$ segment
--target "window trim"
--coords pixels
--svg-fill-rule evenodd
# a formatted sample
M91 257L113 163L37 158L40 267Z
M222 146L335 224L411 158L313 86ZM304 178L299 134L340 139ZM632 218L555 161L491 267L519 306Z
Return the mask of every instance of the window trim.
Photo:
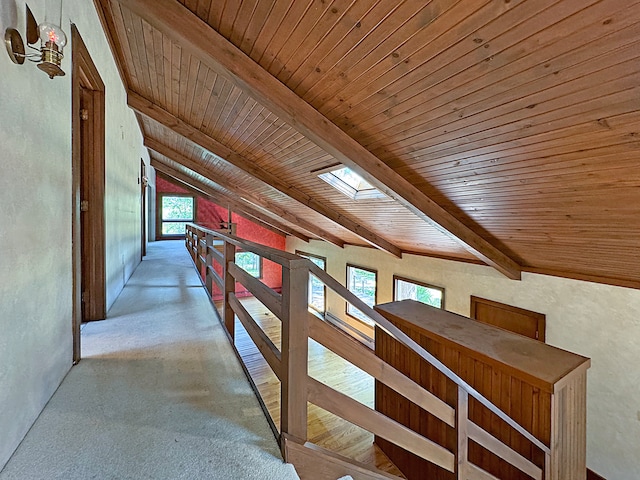
M351 291L349 287L349 268L355 268L367 271L375 274L375 282L374 305L378 304L378 271L375 269L358 265L347 263L346 268L345 284L348 291L355 294L355 292ZM347 301L345 301L345 314L350 317L364 324L369 326L373 326L374 322L373 321L370 323L366 321L355 316L349 312L349 307L351 304ZM353 306L354 309L358 307Z
M335 164L330 166L318 169L312 171L322 180L341 193L353 200L377 199L382 198L387 198L387 195L371 184L359 174L343 164ZM333 172L344 169L349 169L354 174L359 177L371 187L367 188L358 189L349 184Z
M180 235L171 234L171 235L164 234L162 229L163 223L180 223L184 222L189 223L195 223L197 218L197 198L194 194L186 193L158 192L157 199L156 216L157 220L156 225L156 238L162 240L172 240L184 238L184 234ZM193 215L191 220L164 220L163 217L162 206L164 197L190 197L193 201Z
M326 271L327 262L327 258L319 255L306 252L299 250L295 250L295 254L304 257L310 257L318 259L324 261L324 266L323 271L327 272ZM321 311L319 310L309 302L309 306L315 311L323 315L327 312L327 287L323 283L323 310ZM309 293L311 294L311 290Z
M249 275L257 279L262 280L264 276L263 262L263 258L262 256L248 250L242 250L240 249L235 252L236 258L234 258L234 262L235 264ZM259 276L254 276L249 272L245 270L241 266L237 264L236 260L237 256L240 253L250 253L256 256L259 260L258 262Z
M441 291L441 303L440 307L434 307L445 311L445 289L446 288L431 284L421 281L393 274L393 297L394 301L398 301L396 294L396 281L398 280L424 287Z

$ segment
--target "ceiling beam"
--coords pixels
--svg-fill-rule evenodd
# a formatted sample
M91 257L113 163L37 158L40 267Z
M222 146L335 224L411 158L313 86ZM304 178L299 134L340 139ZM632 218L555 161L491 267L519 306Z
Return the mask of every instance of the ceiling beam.
M222 198L216 198L182 180L175 177L169 173L163 173L162 170L164 165L159 161L152 160L153 166L156 167L156 174L161 178L180 187L197 196L212 202L221 207L227 208L230 211L235 211L235 213L252 222L268 230L281 236L285 237L287 233L269 224L263 222L233 208L231 206L227 201Z
M151 164L161 175L166 177L193 193L201 196L221 206L226 206L242 217L259 225L280 235L292 235L308 243L312 239L270 217L249 205L245 205L244 202L232 199L220 193L185 174L173 168L156 158L152 158Z
M174 40L208 66L228 79L242 90L348 167L360 174L373 185L442 232L457 240L463 247L511 279L521 279L521 268L518 263L467 226L357 142L230 42L176 0L117 0L167 36Z
M287 221L299 226L303 229L322 239L341 247L344 247L344 242L336 236L320 228L316 225L300 217L285 210L271 201L229 184L225 185L221 185L212 179L216 175L203 165L185 156L165 145L149 137L144 137L144 145L148 148L182 165L195 173L207 178L212 183L232 192L240 198L246 198L252 203Z
M365 227L317 200L289 185L274 175L194 127L179 119L150 100L132 91L128 91L128 105L137 112L150 118L163 125L225 161L264 183L277 190L281 193L313 210L356 235L373 246L399 257L403 254L401 249Z

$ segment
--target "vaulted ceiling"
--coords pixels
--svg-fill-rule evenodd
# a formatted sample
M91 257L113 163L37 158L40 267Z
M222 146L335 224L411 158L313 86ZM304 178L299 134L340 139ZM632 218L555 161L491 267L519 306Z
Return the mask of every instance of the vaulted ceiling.
M156 169L288 234L344 245L369 245L398 256L408 252L485 263L512 279L530 271L640 288L640 0L95 0L128 92L129 104L137 113ZM352 200L318 178L318 171L335 164L349 166L386 194L385 198Z

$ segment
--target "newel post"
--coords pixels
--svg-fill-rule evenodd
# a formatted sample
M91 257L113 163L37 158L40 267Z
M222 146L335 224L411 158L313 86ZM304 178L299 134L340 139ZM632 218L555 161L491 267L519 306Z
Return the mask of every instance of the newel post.
M225 241L224 248L224 294L223 317L225 326L231 338L233 339L235 327L234 313L229 301L231 294L235 293L235 280L229 272L229 267L230 263L235 262L235 258L236 246L229 242Z
M308 355L308 287L309 272L307 259L298 259L289 261L289 268L283 265L282 306L281 376L281 433L286 433L300 443L304 443L307 438L307 389Z
M469 397L468 392L460 386L458 386L458 395L456 413L457 450L456 475L458 480L467 480L468 450L468 417L469 405L468 407Z

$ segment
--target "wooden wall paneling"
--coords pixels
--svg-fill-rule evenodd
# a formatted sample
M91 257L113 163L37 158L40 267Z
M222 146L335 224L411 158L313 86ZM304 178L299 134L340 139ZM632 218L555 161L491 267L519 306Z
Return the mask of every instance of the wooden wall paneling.
M344 36L347 31L354 27L355 21L371 8L371 4L359 2L332 2L326 6L320 17L316 19L307 18L307 23L314 23L310 29L306 29L302 23L293 33L289 45L296 46L292 51L282 52L279 56L282 66L279 71L271 69L271 73L282 82L294 90L291 80L293 74L297 72L303 62L309 62L309 69L318 73L323 73L315 65L317 59L324 57L333 46L344 40Z
M473 5L466 3L443 2L439 5L442 13L428 26L428 41L424 41L426 35L413 35L407 40L403 40L391 53L392 62L375 64L366 71L366 78L372 80L358 89L352 83L340 93L348 98L348 102L327 102L327 106L331 105L333 109L329 110L324 105L320 110L330 119L347 130L355 126L351 113L376 105L378 98L384 98L388 88L391 94L398 93L397 89L403 85L409 85L415 82L415 69L426 62L434 63L433 58L439 53L443 63L447 64L457 58L456 52L451 50L451 46L470 49L478 47L475 42L458 43L461 38L476 38L473 33L505 11L513 10L511 5L492 2L479 2ZM385 94L379 97L372 94L384 89ZM437 63L429 69L435 72L438 68Z
M117 32L122 32L121 24L117 23L114 14L114 10L119 11L119 6L111 4L106 0L94 0L93 2L97 12L112 53L116 62L116 66L122 82L126 86L130 86L130 77L128 69L131 64L131 57L128 48L124 48L121 37Z
M427 222L434 224L456 237L464 246L503 273L512 278L521 278L518 264L477 234L383 164L324 117L267 73L256 69L254 63L242 53L200 22L195 15L191 16L178 5L168 5L160 9L146 0L120 0L147 20L184 42L193 51L237 81L265 106L279 115L330 153L354 168L377 186L394 192L398 200ZM208 48L212 43L218 43L225 48ZM179 18L183 28L175 28L175 21ZM207 50L200 46L203 42L207 44ZM365 162L368 172L363 170ZM293 108L298 112L293 115Z
M626 71L621 71L616 77L617 70L606 73L602 72L594 78L579 79L554 89L549 89L534 97L514 101L484 112L468 116L453 123L443 119L436 120L429 125L421 125L415 131L414 140L424 141L426 136L444 132L437 141L454 140L475 133L475 125L482 121L482 136L494 136L514 129L520 121L524 125L535 125L548 120L555 120L563 115L566 116L584 114L591 105L605 104L616 103L615 95L629 97L627 90L635 87L633 70L625 67ZM529 107L532 111L533 119L525 119L521 110ZM601 89L594 88L596 83ZM599 116L604 112L598 110ZM432 133L417 133L427 131Z
M525 61L530 62L536 58L533 54L552 41L561 40L563 44L568 35L565 23L557 22L557 18L561 18L557 10L562 10L561 15L571 14L566 10L581 8L582 4L561 3L551 7L543 2L538 2L534 5L521 4L509 12L473 34L473 42L460 42L437 58L439 62L428 61L430 74L427 82L420 82L421 91L417 92L410 74L394 83L394 90L389 94L397 94L396 101L392 104L387 100L372 108L368 115L376 114L368 119L360 118L364 132L382 121L382 113L386 108L393 119L391 126L402 137L398 126L410 121L415 124L419 114L416 108L423 97L418 94L429 91L428 105L423 105L423 110L433 111L436 118L439 111L433 104L441 105L455 101L463 107L477 102L476 97L497 96L504 97L507 92L499 85L500 73L507 77L508 90L521 84L525 86L536 79L517 70ZM571 32L575 38L582 25L577 25L572 17ZM599 25L590 29L595 32L609 31L606 26ZM571 48L573 44L554 47L554 54L564 48ZM474 92L471 96L455 92L461 89ZM476 80L483 74L489 78L479 84ZM490 60L489 66L484 62L478 62L478 56ZM553 64L556 70L563 68L555 58ZM540 72L550 75L549 69L540 67ZM557 23L546 29L550 19ZM422 75L421 70L415 69L414 75ZM533 45L523 49L522 42ZM512 26L508 31L503 28L505 24ZM518 18L515 22L510 21L509 16ZM362 142L368 145L369 141L363 137ZM453 77L456 81L442 82ZM609 11L615 9L618 5L609 7ZM547 55L542 61L549 60ZM485 87L488 82L491 88ZM455 72L450 70L455 66Z
M271 115L271 113L263 107L256 104L252 112L249 123L244 130L237 135L234 142L229 144L230 148L238 153L241 151L246 151L247 144L253 142L255 138L259 137L266 130L272 127L272 123L268 119Z
M159 79L161 78L163 65L161 61L158 66L158 60L162 58L162 49L158 50L155 44L155 37L160 37L162 36L158 31L154 29L147 23L142 23L142 30L143 44L146 48L145 54L146 62L146 68L143 66L148 73L150 82L150 88L154 98L159 100L160 102L161 96L159 84ZM157 66L161 67L158 70Z
M332 234L322 230L308 221L298 216L289 213L273 202L267 201L262 197L257 197L255 194L232 187L235 194L242 198L248 197L252 202L280 216L281 218L289 220L315 235L339 246L344 244L342 240ZM207 171L196 163L184 157L177 152L171 150L154 140L148 138L144 140L146 146L169 158L177 159L180 164L195 172L207 177Z
M204 117L208 103L212 96L218 76L214 71L201 65L198 75L198 82L196 85L196 90L194 96L194 104L192 108L192 114L190 118L191 123L195 125L201 126L204 120Z
M508 403L508 413L512 418L544 443L558 449L558 454L564 456L564 463L576 462L575 465L584 465L584 438L576 439L575 446L566 434L560 443L550 435L554 422L550 415L554 408L562 409L564 428L580 435L587 435L583 430L584 398L573 397L570 408L563 400L554 400L555 391L559 389L570 391L579 390L589 364L589 360L578 356L565 358L575 366L575 372L557 381L555 388L546 381L541 383L518 369L506 368L473 353L465 343L459 345L450 341L442 329L428 330L435 325L444 325L444 316L453 315L446 312L434 313L434 318L425 314L437 309L431 309L422 316L407 312L408 318L423 319L410 336L419 341L429 351L451 368L456 364L462 379L470 383L483 395L497 405ZM497 419L475 400L471 398L469 408L469 419L539 467L543 467L544 455L527 440L510 429L505 429L502 421ZM469 460L493 475L503 478L526 480L530 477L473 441L469 444ZM410 364L411 356L402 348L389 358L389 348L383 344L394 341L384 333L376 331L376 354L387 354L387 359L393 366L396 362L401 371L410 372L415 370ZM416 302L396 302L376 308L404 331L409 324L397 314L414 306L426 309ZM425 364L420 376L421 383L440 398L447 395L448 389L442 387L438 372L434 372L432 367ZM403 465L414 465L402 455L395 454L394 448L375 439L401 470ZM449 478L429 465L419 465L414 472L427 472L427 478ZM434 427L427 430L428 437L440 444L452 440ZM384 408L382 392L376 391L376 408ZM501 334L527 342L531 340L497 329ZM409 479L414 478L408 469L403 471ZM493 329L477 322L479 329ZM397 418L403 424L407 419L400 414ZM572 416L568 410L574 407L578 413ZM546 359L550 361L551 350L544 354ZM452 445L447 444L448 448L455 449L456 438ZM479 332L468 334L478 339ZM375 384L378 391L384 388L379 384ZM397 412L392 406L388 414ZM537 345L547 348L542 343L532 342ZM586 390L580 390L580 395L586 395ZM476 328L471 321L468 328ZM446 352L453 349L458 354ZM564 478L565 470L558 478ZM423 478L416 473L415 478Z
M272 13L276 2L270 2L258 1L252 10L251 15L239 15L237 16L233 31L236 35L230 38L231 42L238 46L247 53L250 52L267 19ZM246 20L243 25L238 25L238 21Z
M498 128L494 128L488 135L486 131L475 133L469 133L465 143L455 139L448 143L449 149L431 166L417 167L417 171L421 171L425 168L434 168L434 173L438 173L438 165L448 167L457 165L448 163L451 160L462 160L472 154L480 157L485 161L493 157L481 157L482 154L494 154L495 146L509 146L511 142L520 142L523 137L532 138L555 135L559 132L564 132L569 128L586 123L596 126L598 130L602 130L602 124L597 122L603 113L602 108L608 105L610 118L634 111L633 103L629 103L634 91L625 91L592 99L559 115L555 111L535 117L535 121L529 118L523 118ZM432 154L429 149L423 148L419 151L425 155L434 155L434 151L448 146L445 142L443 147L435 148ZM474 150L469 150L468 145L474 145Z
M367 242L396 256L401 257L401 250L380 236L372 232L360 224L352 220L347 216L324 205L294 188L243 158L236 153L229 150L215 140L203 134L187 124L183 124L180 130L185 131L191 141L195 142L211 151L216 152L228 162L287 196L305 205L358 236ZM162 112L160 107L146 105L148 101L129 91L129 104L138 111L168 126L175 125L178 120L166 111ZM184 165L188 164L193 171L204 171L192 162L176 152L172 152L166 156L180 158L180 162ZM159 142L153 141L156 151L161 150L167 152ZM151 140L147 139L145 143L148 147ZM323 238L330 239L326 234Z
M331 44L331 50L321 58L311 58L305 61L292 78L287 81L287 86L316 107L319 105L312 101L320 91L326 91L335 92L339 90L339 81L346 82L356 79L348 74L348 69L362 59L370 55L374 58L373 51L377 46L387 44L386 39L392 32L403 24L411 22L414 16L419 17L418 13L424 6L423 2L410 1L401 3L393 2L379 2L375 5L360 18L350 14L340 23L351 29L340 40ZM379 59L385 56L378 54Z
M262 50L262 54L260 58L254 57L257 63L266 69L273 68L274 71L278 71L282 65L282 61L279 60L280 52L284 49L291 48L295 48L294 41L291 36L297 31L301 29L300 24L305 21L306 14L310 16L316 15L324 6L314 9L310 0L303 1L290 1L285 14L279 21L278 25L269 25L271 32L266 32L270 40ZM303 27L308 32L310 25ZM309 20L307 24L311 24L313 20Z
M251 4L255 0L251 0L246 2L225 2L225 6L220 19L217 30L222 35L226 37L224 38L229 38L231 34L233 28L234 22L238 15L241 8L241 3L246 3Z
M628 111L633 109L633 105L623 101L611 107L607 121L608 127L603 127L602 122L579 116L569 117L560 124L556 120L542 126L544 131L538 133L535 127L528 128L526 133L515 129L512 133L490 139L488 146L484 146L482 141L474 141L472 149L466 144L443 149L442 154L425 152L432 158L418 167L422 171L428 171L433 178L434 187L442 188L441 184L443 179L451 178L452 173L468 173L472 171L501 173L503 169L525 168L530 164L545 165L548 161L553 165L556 161L549 153L568 154L580 149L575 144L581 140L584 144L591 138L594 143L589 145L606 147L612 144L626 143L637 129L638 121L638 113ZM496 156L500 157L500 163L496 165ZM499 179L498 175L493 176Z
M351 100L354 96L353 85L362 79L377 79L385 72L401 62L400 55L401 48L412 51L416 48L415 44L425 44L424 36L432 41L438 38L446 28L451 28L459 21L459 17L449 17L449 23L443 28L438 20L448 13L455 3L439 1L433 2L425 9L426 5L422 2L411 2L388 22L384 22L379 29L374 30L359 46L350 53L341 69L345 74L324 82L321 88L313 88L305 97L323 113L327 113L341 103L348 103L347 107L353 105ZM360 83L363 87L368 85ZM467 10L467 15L472 12ZM429 34L425 34L428 28ZM381 63L381 59L387 60ZM462 13L459 7L458 12Z
M482 298L471 295L470 317L478 321L486 323L544 342L546 337L546 316L543 314Z
M142 20L138 17L134 15L129 15L129 22L126 26L130 32L130 45L133 50L137 51L137 56L134 56L138 63L137 69L139 73L138 78L141 90L151 96L153 95L152 81L147 54L148 50L144 37L144 25Z
M182 4L217 28L224 16L231 42L284 82L297 95L348 130L349 134L429 197L496 244L527 271L637 288L640 284L640 269L633 269L637 226L633 192L640 180L628 174L637 160L638 100L636 67L640 28L637 0L570 2L451 2L445 1L356 3L315 8L311 2L269 1L246 2L241 5L188 0ZM401 213L386 202L351 205L321 185L309 171L332 162L330 156L253 99L205 65L188 45L173 42L171 28L165 34L116 1L95 0L114 53L131 89L146 96L172 113L240 151L247 159L324 204L339 206L403 251L470 260L471 254L429 227L418 227L413 214ZM182 140L172 148L190 156Z

